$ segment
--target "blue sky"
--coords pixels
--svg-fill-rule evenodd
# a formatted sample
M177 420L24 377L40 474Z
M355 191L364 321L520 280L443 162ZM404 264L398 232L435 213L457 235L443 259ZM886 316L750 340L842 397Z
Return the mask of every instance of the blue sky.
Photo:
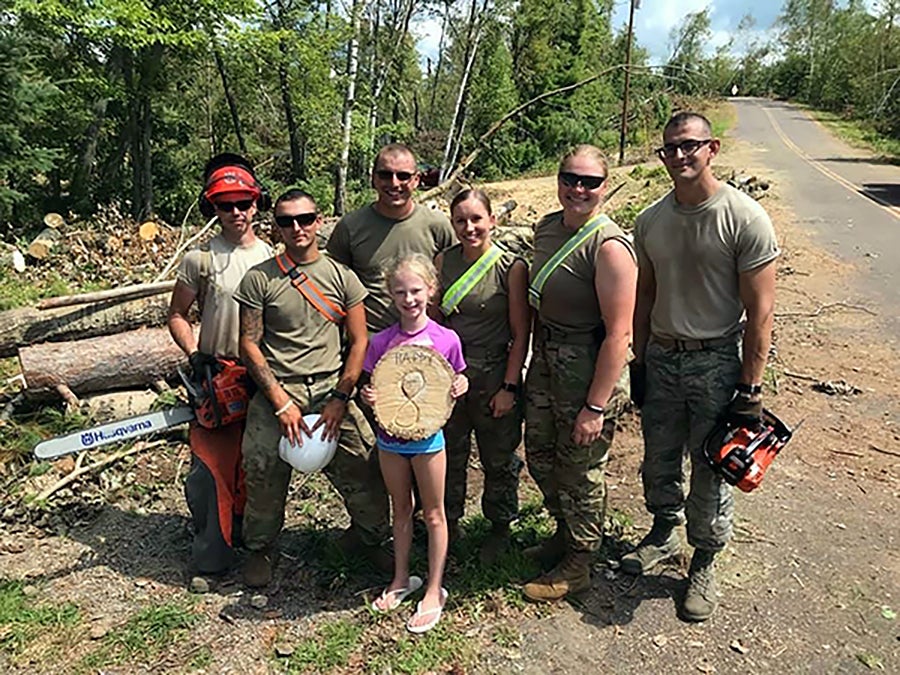
M713 38L710 45L712 49L727 42L745 14L751 14L756 20L755 30L763 33L772 27L781 12L784 0L641 0L640 7L635 13L635 35L640 45L649 51L653 65L665 62L670 53L669 34L673 28L679 26L688 14L698 12L709 6ZM616 30L627 25L629 5L628 0L616 0L613 25Z

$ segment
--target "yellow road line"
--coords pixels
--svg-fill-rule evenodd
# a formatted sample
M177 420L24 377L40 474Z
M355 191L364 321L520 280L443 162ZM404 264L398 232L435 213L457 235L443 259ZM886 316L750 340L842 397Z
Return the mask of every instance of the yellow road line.
M870 200L895 218L900 219L900 208L896 207L874 195L867 194L862 187L858 186L832 171L819 162L813 159L788 138L770 112L761 105L763 111L769 120L774 130L785 145L802 159L827 177L840 184L858 196Z

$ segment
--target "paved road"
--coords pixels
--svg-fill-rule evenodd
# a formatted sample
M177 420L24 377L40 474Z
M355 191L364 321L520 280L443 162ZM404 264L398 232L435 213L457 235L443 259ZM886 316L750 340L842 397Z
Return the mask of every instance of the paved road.
M787 103L753 98L733 98L738 114L738 123L734 131L736 137L749 142L765 153L764 163L789 178L785 194L792 209L826 249L855 264L860 271L859 285L854 284L854 292L858 292L861 300L879 308L886 327L895 335L900 334L900 177L900 166L882 163L837 139L801 110Z

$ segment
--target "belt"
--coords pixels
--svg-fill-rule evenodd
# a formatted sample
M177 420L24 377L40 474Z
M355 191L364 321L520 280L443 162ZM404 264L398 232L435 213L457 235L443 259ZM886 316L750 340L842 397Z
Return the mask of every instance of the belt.
M651 335L650 342L658 345L667 350L681 352L687 352L698 351L735 344L738 340L738 335L733 335L720 338L716 338L701 340L680 340Z
M538 324L535 329L535 336L538 341L549 342L573 345L597 345L603 340L598 337L597 332L582 332L576 333L563 331L544 324Z
M333 377L339 373L339 369L334 371L304 375L294 375L284 379L285 383L290 384L303 384L309 386L326 379Z

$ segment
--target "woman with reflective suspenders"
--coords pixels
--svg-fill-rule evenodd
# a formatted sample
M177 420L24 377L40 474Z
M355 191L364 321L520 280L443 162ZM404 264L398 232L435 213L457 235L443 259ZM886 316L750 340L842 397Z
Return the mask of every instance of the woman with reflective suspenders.
M484 473L484 487L481 502L484 515L491 523L491 532L481 548L481 561L490 563L509 546L509 524L518 512L518 478L522 463L515 452L521 440L523 409L521 377L529 341L529 309L527 303L527 266L524 260L492 243L491 230L495 223L489 199L482 190L468 189L459 193L451 203L451 222L459 242L436 257L442 296L440 306L445 323L460 336L468 367L469 391L457 401L450 419L445 427L447 462L445 502L451 542L458 533L458 521L463 516L466 491L466 475L473 431Z
M590 588L590 560L601 544L606 496L604 475L618 411L627 394L618 386L629 354L636 289L637 268L632 246L620 228L601 211L609 167L601 151L592 145L579 145L562 158L557 178L558 197L563 210L546 215L536 226L527 300L535 310L533 355L527 375L525 440L527 467L543 493L545 506L558 524L553 537L525 552L548 571L524 587L525 596L535 601L554 600Z

